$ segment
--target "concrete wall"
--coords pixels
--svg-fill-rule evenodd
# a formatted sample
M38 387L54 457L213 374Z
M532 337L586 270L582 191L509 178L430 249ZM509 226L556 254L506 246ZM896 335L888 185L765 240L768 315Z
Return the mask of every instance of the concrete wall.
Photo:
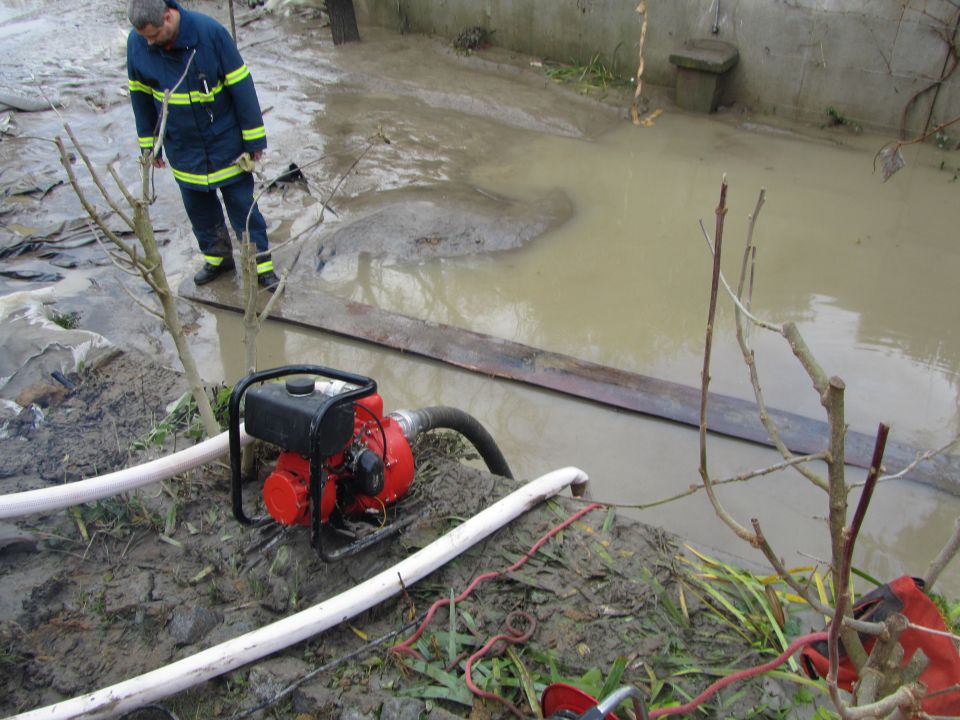
M865 127L896 133L912 96L935 82L951 63L946 38L956 38L958 11L949 0L649 0L644 82L665 87L674 86L676 71L667 58L688 38L714 37L737 45L741 60L731 72L722 103L742 103L753 110L801 121L824 122L828 106ZM462 29L480 24L493 32L496 45L558 61L586 64L596 55L624 77L631 77L637 68L640 26L636 0L355 0L360 21L453 39ZM959 71L939 87L922 94L907 112L907 127L912 135L928 125L960 115L960 75ZM719 2L718 34L711 34Z

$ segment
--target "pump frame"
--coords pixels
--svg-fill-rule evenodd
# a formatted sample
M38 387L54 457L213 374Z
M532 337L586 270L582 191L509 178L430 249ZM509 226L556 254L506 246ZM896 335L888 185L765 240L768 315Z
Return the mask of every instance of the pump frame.
M323 466L323 457L320 452L319 432L327 412L334 408L374 394L377 390L377 385L373 378L315 365L289 365L250 374L236 383L229 400L229 425L228 429L231 476L232 507L235 518L244 525L261 526L273 520L268 516L250 518L244 511L242 493L240 432L240 404L245 393L254 384L292 375L306 375L342 381L354 387L329 398L315 412L310 423L309 488L311 523L311 544L325 562L333 562L354 554L398 532L414 519L398 520L337 550L324 548L321 513L321 501L329 473Z

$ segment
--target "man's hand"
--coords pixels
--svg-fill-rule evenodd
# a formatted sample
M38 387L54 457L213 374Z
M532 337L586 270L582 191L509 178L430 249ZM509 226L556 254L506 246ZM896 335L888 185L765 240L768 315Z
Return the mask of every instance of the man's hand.
M166 163L162 156L153 156L151 150L146 150L142 152L142 159L151 158L151 164L156 168L162 168L166 167Z
M263 149L252 152L251 157L254 162L259 162L262 158L264 153Z

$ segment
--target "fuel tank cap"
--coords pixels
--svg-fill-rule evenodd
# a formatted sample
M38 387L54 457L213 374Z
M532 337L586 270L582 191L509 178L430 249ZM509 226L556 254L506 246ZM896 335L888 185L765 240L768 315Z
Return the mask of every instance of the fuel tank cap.
M288 394L294 396L308 396L314 393L315 385L315 381L310 377L296 377L285 380L285 387Z

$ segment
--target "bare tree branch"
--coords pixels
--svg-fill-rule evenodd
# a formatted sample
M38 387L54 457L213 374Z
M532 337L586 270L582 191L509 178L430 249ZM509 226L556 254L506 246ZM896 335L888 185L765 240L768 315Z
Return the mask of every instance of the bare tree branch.
M722 284L736 307L737 311L743 314L754 324L776 333L783 334L782 327L762 320L753 315L743 303L736 293L732 290L721 270L719 277ZM700 226L709 249L713 253L712 243L701 220Z
M263 309L257 314L256 305L258 295L256 265L260 257L269 253L275 253L296 241L308 231L323 222L323 217L330 201L339 190L345 180L375 145L390 142L379 126L377 131L368 141L367 145L340 176L336 184L322 203L320 215L317 221L297 235L263 252L251 253L249 225L253 210L263 192L290 170L284 171L272 179L263 183L261 188L256 194L245 219L244 231L241 235L241 267L244 289L244 341L246 366L250 372L256 371L256 338L260 331L263 322L267 320L285 290L288 279L300 258L302 247L298 249L291 263L280 275L279 281ZM322 160L325 155L299 167L302 169Z
M196 48L191 53L186 62L183 72L174 87L165 91L161 111L160 123L154 145L151 151L151 159L158 157L162 148L165 136L165 130L169 114L168 110L170 101L172 96L183 82L188 73L196 54Z
M960 435L939 448L927 451L918 455L913 461L897 473L881 476L879 481L885 481L903 478L921 463L950 451L960 446ZM856 483L850 487L859 487L863 483Z
M377 132L369 139L366 147L352 162L350 166L340 175L336 184L322 203L319 217L317 221L284 242L273 247L271 251L275 252L292 243L297 239L323 222L325 213L329 206L329 203L339 190L343 183L361 161L376 144L390 144L390 140L383 134L382 128L378 127ZM263 182L261 188L255 195L254 201L255 205L263 193L290 171L286 170ZM302 170L327 158L326 154L298 167ZM253 208L252 204L245 220L245 231L249 236L249 223Z
M761 189L754 212L750 217L746 245L741 265L741 271L735 297L724 279L724 284L733 299L736 306L735 317L738 343L746 365L759 412L759 418L774 446L786 460L792 458L793 454L782 440L779 430L770 417L766 404L755 361L755 354L749 343L749 325L745 325L742 318L747 317L752 322L781 335L785 334L783 328L758 321L749 311L749 307L752 303L754 268L756 249L753 239L756 221L763 206L765 198L765 191ZM798 464L794 467L800 474L822 490L827 491L828 487L824 479L804 464ZM749 294L747 302L743 303L743 292L747 277L749 270Z
M713 255L713 270L710 301L707 322L701 385L699 436L700 454L700 473L704 488L717 515L738 537L755 546L758 541L756 535L741 525L729 514L716 495L707 465L706 433L710 375L710 364L720 273L720 265L724 219L727 211L726 204L727 183L725 176L721 184L720 199L715 212L716 220L715 245Z
M218 434L220 430L188 344L177 309L175 295L170 289L148 212L155 154L162 145L172 89L165 93L161 113L160 128L153 150L141 154L140 161L142 172L142 200L136 200L127 192L114 169L110 166L110 171L133 210L132 220L122 213L110 197L77 139L64 120L63 125L79 155L83 160L101 194L127 222L140 242L144 255L140 257L136 247L125 243L107 227L101 215L88 199L80 186L63 142L58 136L55 140L61 161L76 194L87 213L106 238L124 253L133 267L156 295L161 305L163 322L173 341L182 364L206 432L211 437ZM141 308L152 315L157 313L137 299L121 282L121 286ZM108 252L110 260L118 263L121 259ZM182 82L186 74L186 68L177 85ZM187 64L187 70L193 58L192 53Z
M109 206L123 221L132 230L135 228L132 220L119 206L106 189L101 180L95 168L87 155L77 140L69 124L64 123L64 128L70 139L72 144L88 170L94 183L102 196Z
M867 720L887 717L899 709L907 710L906 717L913 717L919 710L925 691L921 686L912 684L903 686L893 693L874 703L857 707L845 708L841 715L844 720Z
M136 204L136 200L128 190L116 171L115 167L116 159L107 164L108 170L126 201L132 207Z
M102 237L98 233L100 228L87 217L86 223L98 245L111 261L118 270L129 275L139 275L131 266L135 264L135 254L132 249L121 241L120 248L123 254L112 251L103 241Z
M794 323L789 322L783 325L783 333L795 355L813 382L814 387L821 396L821 403L829 385L829 378L816 360Z
M714 479L712 483L714 487L721 485L744 482L785 469L798 464L812 462L826 459L826 453L818 453L809 455L795 457L773 465L739 474L731 477L720 479ZM691 484L687 490L672 496L647 503L637 504L630 504L602 501L604 505L621 508L641 509L648 509L666 504L692 495L705 488L703 484Z
M926 687L917 681L928 660L920 650L903 666L903 649L899 643L900 633L911 624L907 618L890 616L883 624L853 619L851 574L854 548L880 474L889 426L880 424L868 476L849 527L846 522L849 487L845 480L845 382L838 377L826 374L793 322L779 327L759 321L752 311L756 259L755 224L766 195L761 191L749 225L736 294L731 289L720 269L727 185L725 176L721 186L713 248L713 269L701 384L700 431L700 476L716 515L739 537L759 548L775 571L806 603L829 619L827 684L832 701L843 720L858 720L869 717L908 718L918 714ZM836 592L835 607L831 608L814 594L812 587L791 573L766 540L758 519L752 519L752 533L737 522L719 502L707 467L706 424L710 377L710 361L719 287L721 283L733 300L736 310L737 339L750 375L762 422L785 461L781 467L795 467L829 495L828 521L831 539L831 580ZM748 340L752 323L783 335L810 379L828 418L827 450L819 456L827 465L827 480L814 473L783 444L776 426L770 421L756 367L755 354ZM859 677L853 707L849 707L840 694L838 683L841 644ZM960 549L960 520L949 541L927 572L933 582ZM919 455L912 466L952 447L959 439L938 450ZM860 633L879 637L867 654ZM702 221L700 226L709 248L712 244ZM700 487L691 487L677 498L696 492Z
M829 619L834 617L834 609L820 602L818 598L811 594L809 585L802 585L786 567L781 558L776 555L763 533L758 520L754 518L751 522L759 541L759 548L774 569L778 576L782 578L793 591L813 608L818 613ZM849 617L843 619L843 623L858 632L870 635L881 635L884 631L882 624L857 620Z
M229 0L228 4L231 33L232 38L235 45L237 42L237 38L236 25L234 5L234 0Z
M641 97L643 84L643 75L645 66L644 49L645 41L648 28L647 7L645 0L641 0L636 9L641 16L641 29L638 47L639 62L636 77L636 86L630 110L632 123L638 127L641 123L639 109L639 102Z
M743 297L744 284L748 271L748 267L752 267L754 263L756 254L756 245L754 242L754 234L756 223L765 201L765 188L761 188L754 211L748 218L748 226L747 239L741 266L741 271L736 295L739 299ZM753 269L750 269L750 291L748 298L747 306L750 307L752 303L752 288L754 273Z
M145 312L162 320L164 317L162 310L148 305L144 302L137 298L133 291L129 288L122 281L118 281L119 285L135 304L141 308Z
M853 616L852 602L850 602L850 577L853 551L878 478L889 430L887 425L879 424L874 450L864 489L860 497L849 528L840 528L840 553L833 552L834 572L834 584L837 590L834 618ZM856 631L835 621L831 624L828 642L830 657L830 672L826 681L836 686L839 658L839 647L838 638L842 638L847 655L858 672L867 664L868 656ZM831 478L830 513L831 535L836 543L835 528L838 518L846 516L846 487ZM842 384L834 377L831 381L831 388L842 393ZM842 396L835 401L842 404ZM841 455L840 463L844 463Z
M58 149L62 165L67 173L69 181L77 196L88 215L110 241L121 249L128 250L128 246L108 227L97 209L89 200L80 185L61 137L55 137L54 142Z
M924 577L925 587L929 593L943 571L955 557L960 549L960 517L955 522L953 531L947 542L940 551L935 559L929 565Z

